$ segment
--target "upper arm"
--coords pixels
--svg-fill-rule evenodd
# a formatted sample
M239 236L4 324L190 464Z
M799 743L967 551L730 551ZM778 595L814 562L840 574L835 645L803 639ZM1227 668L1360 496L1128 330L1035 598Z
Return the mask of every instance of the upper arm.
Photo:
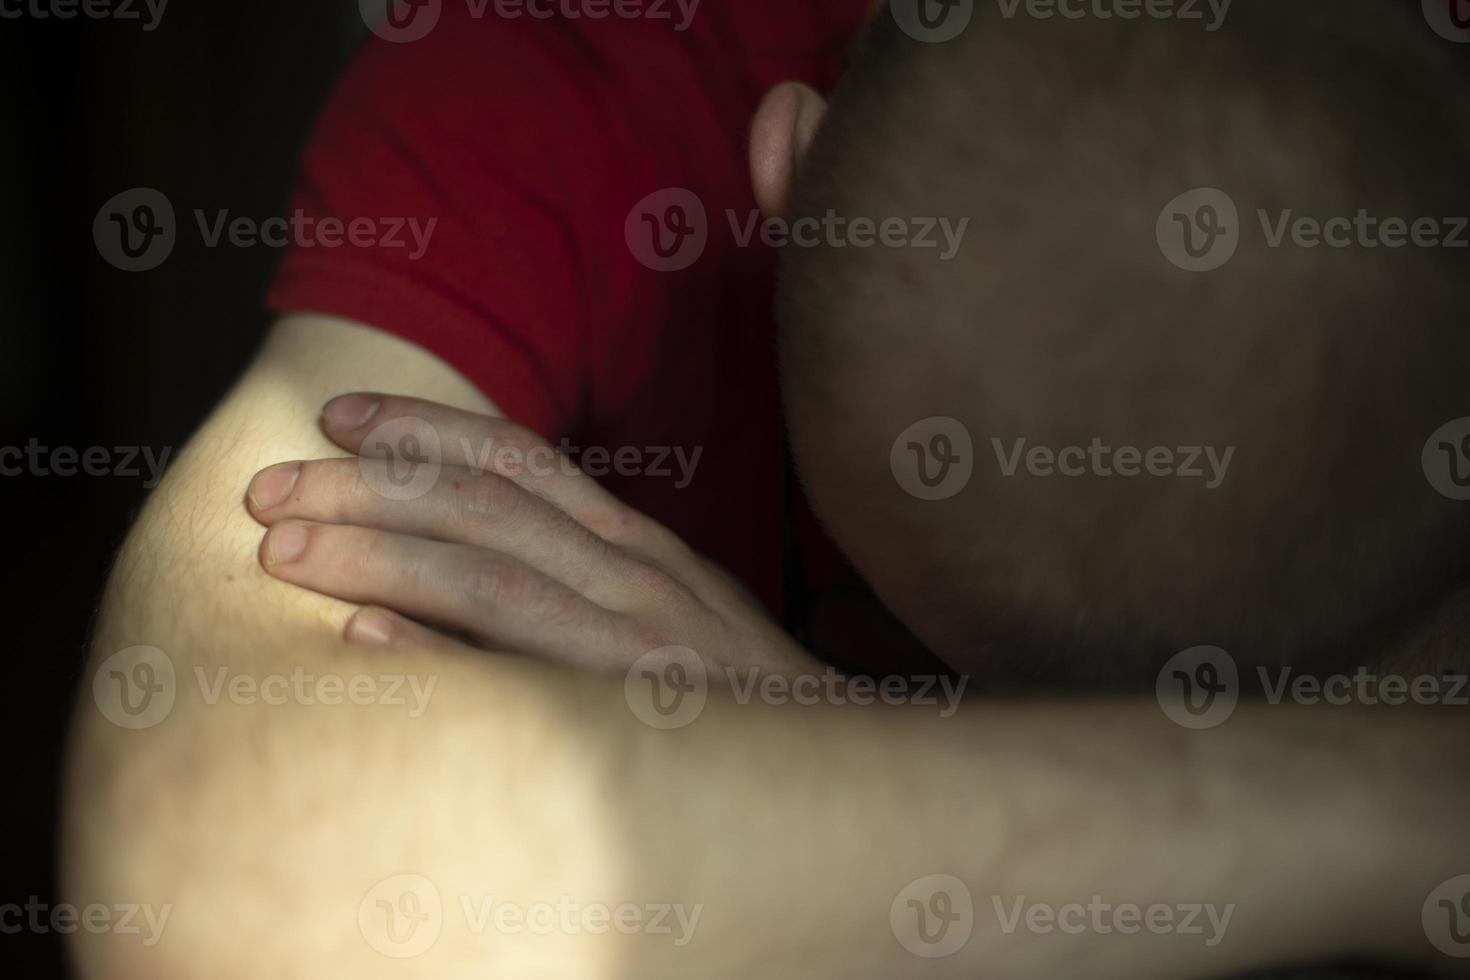
M65 887L82 905L105 896L172 909L168 941L147 949L115 933L73 936L79 975L128 978L182 975L268 975L281 971L220 958L229 943L248 942L226 905L253 915L285 893L313 892L328 914L290 920L302 934L260 943L251 955L295 957L320 934L337 938L338 908L354 908L352 895L405 860L411 865L463 845L469 834L381 836L382 824L409 826L419 801L442 797L449 813L478 811L456 793L483 800L488 791L472 779L443 780L421 758L463 755L445 769L462 774L478 767L521 793L536 794L534 779L488 750L500 741L500 725L517 734L551 731L539 718L541 697L498 671L495 658L393 656L353 648L339 639L349 606L273 579L257 563L263 531L244 508L245 488L257 470L283 460L343 454L317 428L322 404L342 392L387 389L489 413L495 408L447 365L393 336L341 320L299 315L276 324L259 356L191 440L143 509L112 571L71 729L62 856ZM407 677L434 696L417 718L385 697L368 704L319 708L314 700L271 701L267 683L301 671L310 679ZM174 674L161 716L139 725L108 709L121 700L146 706L169 678L120 670L116 691L106 660L137 645L161 650ZM352 965L364 951L349 944L336 959ZM237 698L235 680L255 681L257 693Z
M144 643L191 660L221 658L221 644L242 630L257 636L297 628L337 631L351 612L346 604L281 583L265 574L255 558L264 532L243 507L245 489L256 471L281 461L344 455L319 432L318 421L322 405L334 396L353 391L385 391L416 396L492 414L495 407L449 366L409 343L367 327L318 315L283 318L273 329L261 354L189 443L149 501L129 537L113 573L97 634L97 654Z

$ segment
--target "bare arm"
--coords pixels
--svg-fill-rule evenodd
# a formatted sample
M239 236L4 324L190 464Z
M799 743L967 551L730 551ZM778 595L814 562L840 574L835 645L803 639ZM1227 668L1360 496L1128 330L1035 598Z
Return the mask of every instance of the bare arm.
M261 532L240 503L249 476L270 462L335 453L310 424L320 403L343 390L389 388L483 411L484 401L444 366L390 339L339 324L287 325L160 487L125 549L106 601L92 666L136 643L165 650L176 674L173 710L148 729L119 728L88 698L76 721L65 860L68 901L171 908L160 942L144 947L134 935L78 933L75 948L84 977L659 977L837 976L1048 977L1082 962L1092 976L1210 976L1260 964L1356 949L1414 954L1424 946L1419 903L1438 882L1470 865L1461 828L1470 777L1442 746L1465 744L1463 722L1408 712L1371 719L1339 712L1248 711L1208 734L1178 730L1151 705L968 707L949 720L922 709L742 706L719 692L688 728L656 732L630 712L621 681L463 650L355 650L336 639L352 608L268 579L255 562ZM1004 931L995 905L1087 903L1094 893L1113 903L1233 904L1228 934L1214 947L1189 934ZM258 683L302 670L316 677L416 680L433 693L416 716L406 704L206 697L220 671ZM542 904L701 910L685 944L662 932L556 928L546 935L482 914L487 899L525 913ZM904 891L932 874L962 881L974 907L972 933L949 957L925 959L900 942L891 919L935 897ZM439 900L434 941L414 957L399 958L385 916L402 911L405 881Z

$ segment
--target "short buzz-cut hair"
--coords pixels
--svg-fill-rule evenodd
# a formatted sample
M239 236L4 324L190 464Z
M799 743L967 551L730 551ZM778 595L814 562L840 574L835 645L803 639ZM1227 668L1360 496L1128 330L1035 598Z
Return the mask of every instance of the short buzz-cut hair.
M1470 79L1462 52L1427 26L1417 3L1346 0L1326 6L1272 0L1236 0L1217 31L1185 20L1040 19L982 3L958 38L926 44L881 13L857 50L801 169L790 218L970 219L957 256L915 247L785 247L778 295L783 385L794 455L810 498L839 544L899 616L951 665L1022 683L1144 683L1171 652L1202 644L1224 646L1246 665L1353 663L1394 643L1468 580L1470 506L1435 491L1420 459L1429 434L1470 409L1470 249L1414 244L1305 247L1288 228L1298 217L1435 219L1447 235L1470 210ZM1235 447L1224 482L1155 477L1007 475L996 456L1024 438L1026 446ZM954 497L924 501L905 491L889 465L895 438L915 421L951 417L973 436L973 476ZM1198 187L1221 191L1238 207L1238 251L1208 272L1180 268L1160 245L1159 218L1169 202Z

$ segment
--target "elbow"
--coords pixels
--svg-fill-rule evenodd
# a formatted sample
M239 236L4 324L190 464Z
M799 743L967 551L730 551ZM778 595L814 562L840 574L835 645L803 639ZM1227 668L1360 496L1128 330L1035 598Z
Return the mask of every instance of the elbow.
M181 970L169 960L169 932L177 904L169 878L170 862L162 858L164 840L186 794L179 775L187 771L176 732L167 725L149 725L149 696L158 711L159 693L140 695L136 684L147 674L148 656L141 651L119 655L98 650L90 659L74 710L63 787L59 872L63 899L76 920L67 937L75 974L84 980L167 980Z

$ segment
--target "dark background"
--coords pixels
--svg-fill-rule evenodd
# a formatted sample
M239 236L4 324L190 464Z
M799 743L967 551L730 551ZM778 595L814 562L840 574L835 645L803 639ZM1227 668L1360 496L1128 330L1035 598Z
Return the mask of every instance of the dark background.
M143 20L0 18L0 370L0 448L37 443L48 448L141 447L178 450L248 360L267 326L260 297L280 255L273 248L208 247L191 225L194 208L262 220L286 214L298 154L330 86L365 33L356 0L170 0L157 29L145 32ZM12 636L4 663L5 820L0 845L0 904L55 903L55 831L65 732L82 676L83 649L111 557L145 495L145 476L0 476L8 570L1 574ZM91 228L98 211L112 196L135 187L157 188L173 202L181 227L173 254L155 270L128 274L109 265L96 249ZM66 978L63 936L24 929L0 935L0 961L14 977ZM3 0L0 9L27 8L37 0Z
M355 0L172 0L151 33L140 20L0 18L0 90L5 94L0 153L0 446L93 447L180 447L249 358L267 326L260 296L279 256L274 248L206 247L192 227L194 207L262 219L285 214L299 150L332 83L365 32ZM9 546L5 593L13 637L6 656L3 723L8 788L0 883L0 905L38 899L54 905L55 819L66 724L82 673L82 650L111 556L146 493L147 476L34 476L0 477ZM172 256L152 272L122 273L100 258L91 229L99 208L115 194L139 186L158 188L172 200L182 227ZM66 977L62 936L24 930L0 936L0 958L11 976Z

